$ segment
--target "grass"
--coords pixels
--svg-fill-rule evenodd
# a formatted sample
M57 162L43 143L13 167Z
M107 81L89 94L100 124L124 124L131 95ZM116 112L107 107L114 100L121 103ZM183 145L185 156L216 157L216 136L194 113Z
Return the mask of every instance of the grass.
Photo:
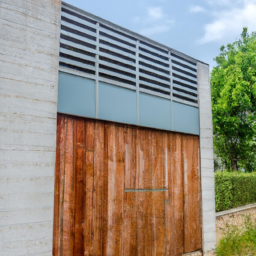
M216 252L217 256L255 256L256 254L256 221L252 219L253 218L249 215L250 216L244 216L245 220L244 225L240 226L236 225L228 225L223 237L220 241L219 245L216 250Z

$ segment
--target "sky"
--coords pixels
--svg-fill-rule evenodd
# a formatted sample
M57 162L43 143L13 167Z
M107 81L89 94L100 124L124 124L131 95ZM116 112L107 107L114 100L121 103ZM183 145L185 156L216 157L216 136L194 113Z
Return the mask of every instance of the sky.
M93 14L117 24L132 31L136 32L199 60L209 64L211 69L216 65L214 58L219 54L221 46L233 42L240 37L243 27L247 27L249 32L256 31L256 0L165 0L63 0L66 2Z

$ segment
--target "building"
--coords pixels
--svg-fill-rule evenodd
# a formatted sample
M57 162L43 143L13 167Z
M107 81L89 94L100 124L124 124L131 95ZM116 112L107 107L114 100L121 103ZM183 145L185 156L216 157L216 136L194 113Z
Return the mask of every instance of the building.
M4 0L0 3L1 39L1 65L0 74L1 120L0 124L1 132L0 170L1 184L1 255L53 255L76 255L176 255L201 250L206 254L215 248L215 211L211 103L208 65L158 43L60 1L10 1Z

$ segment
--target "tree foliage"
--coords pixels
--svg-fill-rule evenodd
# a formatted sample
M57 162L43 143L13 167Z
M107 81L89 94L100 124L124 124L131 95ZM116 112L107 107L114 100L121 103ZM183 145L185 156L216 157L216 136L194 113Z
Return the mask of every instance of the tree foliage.
M248 34L247 29L244 28L240 39L231 44L220 48L220 53L216 58L217 66L213 68L211 75L212 105L213 117L213 126L215 154L219 157L226 168L237 170L239 167L249 171L256 170L256 80L256 33Z

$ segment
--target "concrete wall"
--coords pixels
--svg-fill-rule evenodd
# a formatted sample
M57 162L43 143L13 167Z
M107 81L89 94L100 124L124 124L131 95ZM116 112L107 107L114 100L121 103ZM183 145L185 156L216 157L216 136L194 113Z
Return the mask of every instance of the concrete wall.
M206 254L216 248L216 237L215 214L215 200L214 177L213 148L213 138L212 121L211 98L211 93L209 71L209 66L198 62L198 86L199 100L200 132L200 142L201 164L201 177L202 199L202 217L203 247L204 255L208 255Z
M52 234L53 212L56 130L58 65L59 42L60 0L0 0L0 7L0 256L6 256L37 255L52 256Z

